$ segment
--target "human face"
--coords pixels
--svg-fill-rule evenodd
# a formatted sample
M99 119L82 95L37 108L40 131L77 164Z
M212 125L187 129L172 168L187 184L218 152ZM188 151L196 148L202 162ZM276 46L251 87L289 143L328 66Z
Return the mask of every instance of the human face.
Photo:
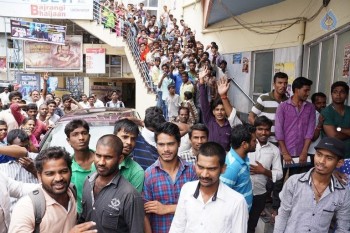
M270 127L267 125L261 125L256 127L256 134L255 132L256 137L260 144L266 144L271 133L271 127Z
M332 98L332 102L336 104L344 104L346 99L348 98L348 95L347 95L344 87L340 86L334 88L331 94Z
M196 151L198 151L201 145L207 142L208 140L208 136L206 132L204 131L197 130L193 130L192 133L191 137L190 139L192 148Z
M196 65L194 63L190 63L189 65L189 69L192 71L195 71Z
M87 150L89 145L90 136L89 132L83 127L81 126L70 132L69 137L67 140L68 142L74 150L81 151Z
M111 97L112 97L112 100L117 101L119 97L117 93L114 92Z
M7 135L7 125L0 125L0 140L3 140Z
M29 132L33 132L33 131L35 127L35 121L33 120L28 120L24 126L24 128L28 130Z
M254 152L255 152L256 148L256 138L257 140L255 133L252 133L251 136L252 136L250 142L245 142L246 146L245 144L245 153Z
M82 101L85 102L87 102L87 96L85 95L82 96Z
M57 97L53 100L56 102L56 103L58 107L61 101L61 99Z
M183 123L187 124L189 117L189 112L185 109L181 109L179 113L179 120L182 124Z
M206 187L217 187L219 184L219 179L220 175L224 172L226 167L224 166L221 167L219 161L219 157L217 156L204 156L200 154L199 153L196 163L195 170L199 180L201 186Z
M48 106L48 112L51 114L53 114L56 109L56 104L52 103L51 102Z
M332 174L334 169L338 166L340 166L343 161L344 160L339 160L337 156L329 151L325 149L317 149L314 158L315 172L321 175L327 175Z
M39 114L42 116L47 116L48 110L48 109L47 105L43 105L41 106L40 106L39 110Z
M215 119L221 121L219 120L224 120L226 116L225 110L223 105L221 104L220 104L216 106L213 111L213 116L214 114Z
M68 46L62 46L62 48L61 53L63 57L68 57L70 52L70 47Z
M110 146L101 144L98 144L97 146L95 155L94 160L95 165L98 175L103 177L105 178L112 177L119 172L119 168L118 166L120 161L121 155L117 155L115 151Z
M19 104L21 102L21 98L17 96L14 97L10 100L12 104L14 103Z
M92 106L93 106L95 101L93 97L90 97L88 100L89 104Z
M51 197L56 198L66 195L67 190L69 186L71 178L71 172L66 162L63 158L58 159L50 159L43 162L43 168L42 173L38 172L38 177L41 183L43 188Z
M33 91L31 95L33 101L35 102L39 100L40 98L40 93L37 91Z
M311 87L309 86L304 85L301 89L295 89L295 93L297 96L300 102L301 101L306 101L310 93L310 91Z
M175 93L175 88L174 87L170 87L169 92L169 94L174 95Z
M28 117L32 118L35 117L36 118L38 111L34 109L30 109L27 111Z
M326 99L325 97L317 96L315 100L315 101L314 105L316 110L319 112L321 112L322 109L326 107Z
M188 81L188 76L186 74L182 74L181 77L182 77L182 81L183 83L187 83Z
M162 133L157 136L157 150L159 155L159 159L164 162L171 162L177 159L178 147L179 149L180 144L181 143L177 142L175 136L170 135L163 133Z
M285 95L287 89L288 79L286 78L278 78L277 76L276 80L273 85L274 89L277 94L281 96Z
M162 67L163 73L167 73L166 74L169 72L169 68L166 66L164 66Z
M126 132L123 127L116 135L117 136L120 138L123 143L123 151L122 153L125 157L129 155L133 150L136 144L136 141L137 135L132 133Z

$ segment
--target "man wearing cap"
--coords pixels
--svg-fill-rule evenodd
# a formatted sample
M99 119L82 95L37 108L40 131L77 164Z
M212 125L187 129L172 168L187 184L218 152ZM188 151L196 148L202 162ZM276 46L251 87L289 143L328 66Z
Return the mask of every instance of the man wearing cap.
M342 164L345 152L345 146L344 142L335 138L324 137L315 147L316 151L314 159L314 165L316 166L306 173L291 176L286 182L280 195L281 203L276 220L274 233L285 232L328 232L333 217L335 217L337 227L336 232L349 232L350 226L350 191L335 178L332 174L334 170Z

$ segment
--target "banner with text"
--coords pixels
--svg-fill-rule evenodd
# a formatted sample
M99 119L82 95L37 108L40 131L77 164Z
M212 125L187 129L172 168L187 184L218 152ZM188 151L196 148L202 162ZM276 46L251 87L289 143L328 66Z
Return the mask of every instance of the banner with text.
M49 43L58 44L65 44L66 26L48 24L33 22L13 20L10 21L11 27L11 37L14 39L19 39L32 41Z
M29 98L31 92L35 90L39 90L40 84L40 75L38 74L17 74L17 76L16 78L20 88L19 87L19 92L23 93L22 94L22 99L26 100L27 99Z
M100 74L105 73L105 66L106 68L105 57L106 49L104 48L87 48L86 51L86 73Z
M61 72L82 72L83 68L82 55L82 36L75 35L73 36L68 36L67 34L65 41L65 45L56 45L44 43L40 43L25 41L24 47L25 67L26 71Z
M24 0L4 0L0 0L1 7L0 8L0 16L6 16L20 18L41 18L64 19L82 19L89 20L93 19L93 0Z

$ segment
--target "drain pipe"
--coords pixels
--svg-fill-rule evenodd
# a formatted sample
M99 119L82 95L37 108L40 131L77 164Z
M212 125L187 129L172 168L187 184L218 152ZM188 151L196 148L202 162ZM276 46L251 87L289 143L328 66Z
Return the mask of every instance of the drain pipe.
M301 77L303 72L304 58L304 44L303 44L305 39L306 27L307 20L308 19L304 18L303 19L301 22L301 35L300 33L298 37L299 47L299 52L300 56L299 63L299 70L296 70L296 72L297 76Z

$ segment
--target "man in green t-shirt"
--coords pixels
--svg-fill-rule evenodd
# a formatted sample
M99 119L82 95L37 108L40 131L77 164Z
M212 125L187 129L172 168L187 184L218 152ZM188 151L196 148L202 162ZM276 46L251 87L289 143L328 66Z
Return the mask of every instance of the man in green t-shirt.
M134 186L137 191L141 193L142 191L144 179L144 171L142 167L128 155L133 151L136 144L136 139L139 133L138 125L137 125L132 121L128 119L123 119L116 122L114 130L114 134L120 138L123 143L123 149L121 158L119 162L119 168L120 174Z
M89 126L87 122L83 120L77 119L73 120L67 124L64 131L67 137L67 141L73 149L74 153L72 157L72 173L71 182L76 186L77 192L77 210L79 214L82 210L82 205L81 201L82 199L83 185L86 178L89 174L96 171L94 163L94 152L89 147L90 136L89 131Z

